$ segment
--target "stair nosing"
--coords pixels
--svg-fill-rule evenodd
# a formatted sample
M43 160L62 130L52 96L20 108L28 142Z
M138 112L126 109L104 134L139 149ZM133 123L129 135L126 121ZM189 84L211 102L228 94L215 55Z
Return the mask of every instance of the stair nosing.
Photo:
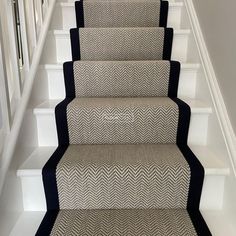
M69 36L69 30L50 30L49 29L48 34L52 34L56 36ZM174 29L174 35L189 35L191 33L191 29ZM159 27L135 27L138 28L161 28ZM107 28L102 28L105 29L109 29ZM125 28L129 28L131 27L127 27ZM97 29L99 28L95 28L93 29ZM117 28L119 28L118 26ZM134 26L133 28L135 28Z
M30 177L41 176L42 174L42 167L35 168L35 166L32 168L25 168L24 166L27 161L34 156L36 152L45 151L45 148L48 149L48 152L53 152L56 148L55 146L51 146L47 147L40 146L36 148L35 149L29 156L26 160L19 168L17 171L17 176L20 177ZM221 166L215 167L205 167L205 175L207 175L214 176L212 175L219 176L228 176L230 173L230 168L224 164L222 163L221 162ZM192 146L196 151L196 147L199 148L204 148L204 151L209 153L210 151L210 149L206 146L204 146L190 145L190 149ZM219 162L219 158L215 159ZM200 156L198 155L196 154L196 156ZM48 158L50 157L49 155Z
M63 99L53 99L51 100L46 100L37 106L33 109L33 113L36 115L47 115L54 114L54 112L56 105L57 104L63 100ZM195 107L190 105L192 114L193 113L200 114L210 114L212 113L212 109L210 106L206 105L199 107ZM204 104L204 103L198 100L194 99L179 98L182 100L186 102L187 104L189 101L191 105L191 101L194 102L199 102L200 104ZM41 107L39 106L44 106L42 105L47 103L53 103L53 106L49 107ZM108 98L109 100L109 97Z
M58 70L62 70L63 68L63 63L48 63L44 64L40 64L39 66L39 69ZM195 69L199 69L201 65L200 63L192 63L184 62L186 63L181 63L181 69L187 70L187 69L191 70ZM156 60L159 61L161 60ZM83 62L85 62L84 60ZM98 60L97 62L99 62ZM103 60L102 62L104 62Z
M56 5L58 7L75 7L75 3L73 2L57 2ZM169 7L182 7L185 5L181 2L169 2Z

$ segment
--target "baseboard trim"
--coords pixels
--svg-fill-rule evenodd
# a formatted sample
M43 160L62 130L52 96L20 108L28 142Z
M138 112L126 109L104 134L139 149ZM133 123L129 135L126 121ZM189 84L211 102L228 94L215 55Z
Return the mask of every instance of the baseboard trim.
M236 137L232 127L226 107L223 98L212 63L207 49L198 19L192 0L184 0L186 8L187 14L188 14L192 30L198 49L203 69L206 75L206 80L209 88L213 103L219 123L221 128L222 134L224 138L228 153L229 153L230 160L235 177L236 175Z

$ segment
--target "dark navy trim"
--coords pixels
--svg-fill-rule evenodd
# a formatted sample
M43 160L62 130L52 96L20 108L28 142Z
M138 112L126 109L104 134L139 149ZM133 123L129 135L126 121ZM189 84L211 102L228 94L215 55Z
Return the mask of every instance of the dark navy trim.
M46 236L50 235L52 229L57 217L59 210L56 210L52 211L47 211L37 231L35 235L36 236Z
M169 81L168 96L171 97L177 97L178 87L179 82L180 68L180 63L176 61L170 61L170 72Z
M57 128L58 140L59 146L64 146L69 144L69 138L67 120L67 105L74 99L72 98L66 98L60 103L56 106L55 111L56 124Z
M79 32L79 28L72 28L74 29L70 29L70 33L71 45L72 59L73 61L80 60L81 56L80 58L80 47Z
M169 6L169 2L167 1L161 1L160 4L160 13L159 26L162 27L167 27L168 12Z
M177 144L180 145L187 145L187 141L189 128L191 111L189 106L184 102L181 100L177 98L172 98L173 101L178 105L179 109L179 117L177 135Z
M68 146L59 146L50 158L43 168L42 172L44 188L47 206L47 210L57 210L59 209L59 205L58 192L56 178L56 169L57 165L61 159L65 152Z
M83 4L83 0L79 0L81 1L76 1L75 4L75 10L76 18L77 28L84 27L84 15Z
M57 127L58 141L59 145L58 147L50 158L44 166L42 171L43 181L45 193L47 205L47 209L50 210L55 210L59 209L59 203L57 186L56 177L56 169L57 165L64 154L69 144L69 139L67 123L67 114L66 116L67 105L71 102L72 98L67 98L64 100L56 106L55 111L56 123Z
M189 147L188 148L187 141L189 128L191 111L189 106L181 100L177 98L172 98L173 101L178 105L179 109L179 118L177 136L177 144L180 150L188 163L190 170L191 175L190 180L188 200L187 207L188 212L196 231L199 236L211 236L209 229L199 210L201 194L204 178L204 168Z
M164 31L165 31L164 35L164 39L163 54L163 60L170 60L171 58L172 47L173 37L173 29L171 28L165 28Z
M194 226L196 231L199 236L212 236L212 235L199 209L198 210L188 209L188 212Z
M73 62L66 62L63 64L64 78L66 94L66 97L69 98L74 98L75 96L75 92L74 75L73 66Z

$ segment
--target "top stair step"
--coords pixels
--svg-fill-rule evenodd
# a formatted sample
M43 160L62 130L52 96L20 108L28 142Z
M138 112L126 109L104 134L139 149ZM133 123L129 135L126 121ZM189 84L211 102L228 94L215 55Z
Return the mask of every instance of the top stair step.
M167 24L168 6L169 5L167 1L148 1L144 0L134 1L121 0L117 1L113 0L111 1L79 1L75 2L76 19L77 23L77 27L93 27L91 28L113 27L166 27Z
M68 30L71 28L77 27L76 26L75 8L75 4L72 0L67 2L58 2L55 9L51 24L51 29L56 30L54 29L63 30ZM169 1L169 8L167 22L167 26L172 28L179 29L181 28L181 16L184 4L181 2L177 2ZM62 19L60 20L57 19Z

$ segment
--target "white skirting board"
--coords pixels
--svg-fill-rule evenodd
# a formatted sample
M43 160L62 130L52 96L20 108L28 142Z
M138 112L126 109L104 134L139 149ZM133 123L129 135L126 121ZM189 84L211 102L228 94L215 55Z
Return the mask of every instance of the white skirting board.
M236 139L227 111L222 94L221 93L217 79L206 45L200 26L194 6L192 0L184 0L186 8L189 18L191 26L192 31L195 39L202 64L202 66L206 75L206 78L209 88L218 120L219 120L222 131L227 148L232 166L232 167L236 176Z

